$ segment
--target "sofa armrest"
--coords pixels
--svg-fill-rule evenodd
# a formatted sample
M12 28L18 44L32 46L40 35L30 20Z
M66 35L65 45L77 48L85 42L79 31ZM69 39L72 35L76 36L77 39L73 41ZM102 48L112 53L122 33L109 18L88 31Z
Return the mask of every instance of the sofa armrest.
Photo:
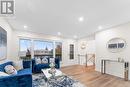
M0 86L3 87L32 87L32 75L30 74L24 74L22 75L15 75L3 77L0 77Z
M23 60L23 67L24 69L28 68L32 68L31 67L32 60Z
M32 72L35 72L35 66L36 64L35 59L32 59Z
M59 58L55 58L55 60L56 68L59 69L60 67L60 59Z

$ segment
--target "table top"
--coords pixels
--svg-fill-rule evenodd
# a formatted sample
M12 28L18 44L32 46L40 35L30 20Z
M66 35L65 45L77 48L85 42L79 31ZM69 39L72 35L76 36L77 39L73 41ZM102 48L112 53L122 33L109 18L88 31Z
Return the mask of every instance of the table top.
M130 63L127 61L121 61L115 60L103 59L104 60L109 62L113 62L124 63Z
M48 69L42 69L42 71L46 77L47 78L49 78L53 75L49 73L50 68ZM58 69L56 69L55 77L56 76L62 76L64 74Z

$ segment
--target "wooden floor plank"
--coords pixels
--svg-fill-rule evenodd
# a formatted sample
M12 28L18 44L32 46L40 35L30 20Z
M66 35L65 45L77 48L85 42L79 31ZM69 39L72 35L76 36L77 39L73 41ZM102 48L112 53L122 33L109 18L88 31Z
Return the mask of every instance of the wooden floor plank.
M114 76L106 74L102 74L99 72L95 71L95 70L94 66L87 67L79 65L74 65L72 66L63 67L62 66L61 71L69 76L70 76L84 84L88 87L130 87L130 81L124 81L124 79Z

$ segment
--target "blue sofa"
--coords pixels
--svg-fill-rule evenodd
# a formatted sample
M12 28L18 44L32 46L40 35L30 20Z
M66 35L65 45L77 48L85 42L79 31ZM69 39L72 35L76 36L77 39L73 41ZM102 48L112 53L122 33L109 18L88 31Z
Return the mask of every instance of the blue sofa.
M44 64L36 64L35 57L32 61L32 72L35 73L41 73L41 69L50 68L49 63L50 65L50 59L49 61L50 58L48 56L47 60L48 58L48 63ZM59 69L60 67L60 59L59 58L55 58L55 68Z
M19 74L15 75L7 76L0 77L0 87L32 87L32 73L31 68L25 68L23 69L22 69L17 72ZM10 62L6 62L6 63L0 65L0 71L5 72L4 67L7 65L13 65L13 63L11 60Z

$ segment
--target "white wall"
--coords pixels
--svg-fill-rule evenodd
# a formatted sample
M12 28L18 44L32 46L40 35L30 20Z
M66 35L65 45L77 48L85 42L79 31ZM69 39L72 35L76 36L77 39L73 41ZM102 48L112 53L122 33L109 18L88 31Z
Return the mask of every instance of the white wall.
M96 37L96 70L99 71L101 70L101 59L106 59L117 60L117 58L124 58L125 61L129 61L130 63L130 23L128 23L126 24L120 25L116 27L114 27L110 29L102 31L97 33L95 37ZM112 53L109 51L108 50L106 47L107 42L111 39L116 37L119 37L125 39L127 43L127 47L121 52L117 53ZM121 77L123 77L123 67L125 67L121 64L117 63L118 64L108 62L107 65L107 73L110 74ZM130 71L129 73L129 80L130 78Z
M85 38L79 39L78 42L78 54L81 55L91 54L95 54L95 49L96 51L95 46L95 35L90 35L92 36L89 36ZM85 56L80 56L79 61L80 66L81 65L85 65L86 64L86 60ZM86 48L85 49L81 49L81 45L84 43L86 46ZM92 65L94 63L89 62L88 65Z
M65 66L78 64L77 50L77 41L75 40L68 39L64 39L63 44L63 64L61 65ZM70 44L74 44L74 48L75 52L74 59L71 59L70 61L69 56L69 51L70 47L69 46Z
M77 59L76 50L77 52L76 46L77 48L76 44L76 40L62 38L54 36L46 35L35 33L29 32L17 31L13 31L13 47L14 51L13 49L13 55L12 53L13 59L14 61L18 61L19 59L18 52L19 54L19 39L22 38L28 38L42 40L49 40L58 41L62 41L63 42L63 46L62 51L63 49L62 53L63 51L62 56L62 60L61 65L64 66L77 64ZM69 44L75 44L75 59L74 60L70 60L69 57Z
M6 21L2 18L0 18L0 26L7 31L7 57L10 61L12 57L12 51L13 53L12 46L12 30L10 26L7 21ZM4 61L0 61L1 64L3 62L7 60L2 60Z

